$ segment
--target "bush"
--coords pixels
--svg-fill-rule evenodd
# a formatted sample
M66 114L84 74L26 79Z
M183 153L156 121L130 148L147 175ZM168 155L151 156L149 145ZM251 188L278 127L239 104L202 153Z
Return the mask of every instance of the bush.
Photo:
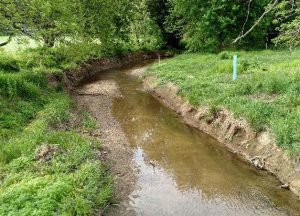
M232 57L229 52L224 51L220 53L219 52L219 56L221 60L228 60L232 58Z
M80 42L82 43L77 43L66 45L62 45L57 47L51 48L47 48L43 47L39 48L26 50L21 53L21 58L23 68L30 69L36 71L51 72L49 73L56 72L61 72L64 70L73 69L80 64L86 61L94 58L98 58L102 55L101 53L101 49L100 44L94 43Z

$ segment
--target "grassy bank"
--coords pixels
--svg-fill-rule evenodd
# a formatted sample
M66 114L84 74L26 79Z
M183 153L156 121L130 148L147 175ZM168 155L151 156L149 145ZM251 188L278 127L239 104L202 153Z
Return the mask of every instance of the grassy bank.
M175 57L175 58L162 61L161 65L155 64L148 71L148 73L160 77L162 83L171 81L179 86L181 95L185 96L193 105L210 106L212 112L222 107L225 107L234 113L236 117L242 117L246 119L257 132L269 129L275 134L277 145L286 150L298 159L300 159L300 81L300 63L299 61L300 51L295 51L291 53L287 51L270 51L244 52L238 52L239 60L239 78L236 82L232 80L232 57L234 53L229 52L225 52L218 54L186 54Z
M87 113L79 112L68 96L62 89L62 84L49 85L48 76L54 74L59 77L65 70L74 68L79 64L88 59L101 57L97 50L97 46L86 44L84 46L78 45L48 49L39 48L15 53L9 53L0 50L0 185L0 215L91 215L96 211L106 208L112 196L112 181L104 166L96 155L96 151L101 148L101 144L97 140L81 135L77 131L88 131L93 129L96 125Z

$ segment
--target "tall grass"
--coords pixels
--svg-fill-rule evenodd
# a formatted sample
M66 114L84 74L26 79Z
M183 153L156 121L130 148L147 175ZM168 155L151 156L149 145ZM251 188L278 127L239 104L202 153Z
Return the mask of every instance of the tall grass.
M102 56L95 46L89 45L82 47L75 45L69 46L63 46L50 49L41 48L22 51L14 54L0 51L0 192L0 215L91 215L108 204L112 195L112 180L106 171L105 167L96 156L95 149L101 148L101 144L97 141L83 136L77 133L81 128L91 130L97 126L91 117L86 114L79 115L81 125L73 125L70 119L70 112L74 108L68 95L60 89L49 86L47 79L49 73L61 73L65 70L73 68L90 58ZM45 158L39 159L39 153L46 148L55 149Z
M276 137L277 144L291 153L300 159L300 130L298 126L300 122L300 63L299 59L300 55L300 49L291 53L287 51L278 51L266 50L268 51L244 52L238 52L239 60L239 78L236 82L232 80L232 60L233 52L225 52L218 54L185 54L163 61L160 66L156 64L149 69L148 73L156 75L160 78L162 82L173 82L180 87L180 94L185 96L193 105L206 105L216 109L224 107L230 110L238 117L242 117L248 120L248 121L256 131L271 129Z

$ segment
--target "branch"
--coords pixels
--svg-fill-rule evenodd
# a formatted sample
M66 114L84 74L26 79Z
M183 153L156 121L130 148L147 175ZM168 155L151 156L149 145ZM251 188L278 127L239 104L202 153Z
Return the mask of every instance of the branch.
M247 32L239 36L235 39L234 39L233 43L236 43L245 37L250 33L251 33L253 29L257 26L266 15L271 12L274 7L278 4L279 0L275 0L271 6L270 7L270 8L265 11L261 16L254 24Z
M0 47L4 46L11 42L13 35L10 35L7 41L6 41L2 43L0 43Z
M250 11L251 4L252 0L249 0L248 4L248 8L247 15L246 19L243 25L242 30L239 36L243 35L244 33L245 27L249 19Z

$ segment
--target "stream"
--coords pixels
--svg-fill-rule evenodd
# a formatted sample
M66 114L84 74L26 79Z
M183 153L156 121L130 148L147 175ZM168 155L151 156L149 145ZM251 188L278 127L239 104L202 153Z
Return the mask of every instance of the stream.
M236 156L228 151L223 145L210 136L188 126L183 122L179 116L152 96L142 90L142 86L139 79L129 75L133 68L108 71L95 76L88 82L94 82L100 80L114 80L118 85L123 97L114 100L113 107L113 115L121 125L122 129L126 136L134 153L134 161L138 168L137 181L134 190L129 197L129 207L138 215L148 216L169 215L204 215L214 215L218 216L233 215L264 215L268 216L285 215L300 215L300 204L298 199L292 192L280 188L280 182L274 177L263 171L259 171L242 161Z

